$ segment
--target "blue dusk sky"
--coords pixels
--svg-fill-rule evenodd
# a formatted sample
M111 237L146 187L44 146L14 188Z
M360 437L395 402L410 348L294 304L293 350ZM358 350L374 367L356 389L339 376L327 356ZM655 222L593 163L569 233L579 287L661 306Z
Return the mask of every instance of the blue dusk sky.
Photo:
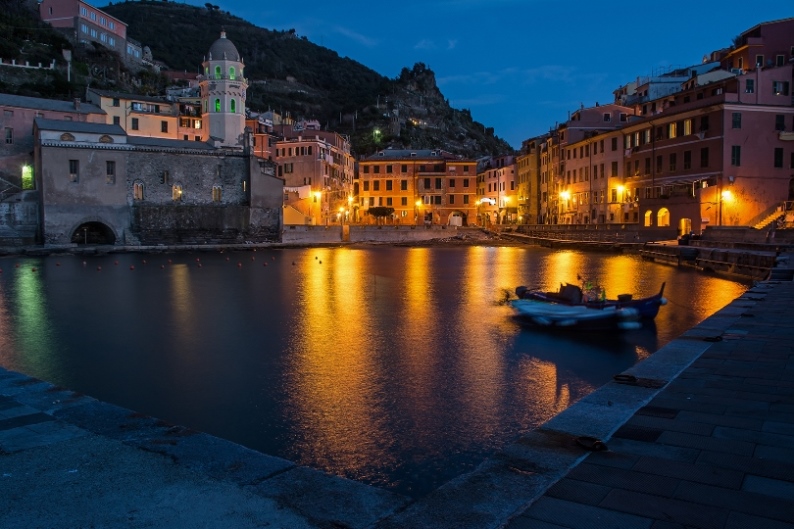
M304 0L297 2L259 2L248 0L215 0L211 3L262 28L280 30L295 29L297 34L366 66L387 77L396 78L402 69L421 61L434 71L439 88L454 109L469 109L474 119L495 129L495 133L517 149L523 140L546 132L577 109L612 102L615 89L638 78L700 63L706 53L730 46L734 37L760 23L794 16L793 0L766 0L756 3L734 0L671 0L653 3L624 3L572 0L567 2L526 0L353 1L343 2ZM178 0L202 7L206 2L199 0Z

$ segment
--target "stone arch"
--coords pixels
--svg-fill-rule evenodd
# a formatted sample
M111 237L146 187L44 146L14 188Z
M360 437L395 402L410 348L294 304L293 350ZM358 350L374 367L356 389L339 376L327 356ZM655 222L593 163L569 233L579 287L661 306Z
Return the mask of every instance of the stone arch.
M68 133L64 133L60 136L60 140L63 141L75 141L75 136L67 132Z
M663 207L658 211L657 216L657 225L660 227L670 227L670 213L668 209Z
M110 224L99 218L95 217L86 217L74 225L70 231L70 241L75 244L84 245L114 245L119 238L116 230Z
M653 215L651 210L647 210L644 215L644 227L648 227L652 226L652 221Z
M110 136L106 134L100 137L99 140L100 143L113 143L114 141L114 139Z
M453 210L448 215L445 223L446 225L455 226L467 226L467 215L463 211L457 210Z

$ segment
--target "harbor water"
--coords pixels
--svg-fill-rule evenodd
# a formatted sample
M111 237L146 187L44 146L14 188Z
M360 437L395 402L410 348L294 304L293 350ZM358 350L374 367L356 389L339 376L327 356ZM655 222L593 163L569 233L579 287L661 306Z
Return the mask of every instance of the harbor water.
M321 470L417 497L474 468L495 450L555 415L738 297L749 285L684 269L655 264L630 255L597 254L539 248L486 246L415 248L376 246L361 247L88 256L8 257L0 259L0 365L132 410L225 438L251 448ZM553 334L518 326L504 302L518 284L556 290L562 282L578 283L580 277L605 287L608 298L627 292L640 297L656 293L664 282L668 301L652 324L620 334Z

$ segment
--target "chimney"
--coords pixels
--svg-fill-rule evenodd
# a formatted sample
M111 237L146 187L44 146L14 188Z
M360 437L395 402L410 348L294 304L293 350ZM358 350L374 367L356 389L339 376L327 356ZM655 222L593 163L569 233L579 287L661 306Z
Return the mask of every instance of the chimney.
M75 110L79 110L80 108L80 104L81 102L79 98L74 98L74 106Z

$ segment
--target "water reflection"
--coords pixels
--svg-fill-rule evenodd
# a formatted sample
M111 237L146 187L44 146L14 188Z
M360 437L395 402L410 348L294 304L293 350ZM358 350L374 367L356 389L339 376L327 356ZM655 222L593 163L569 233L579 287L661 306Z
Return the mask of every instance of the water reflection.
M634 256L556 251L525 247L415 248L374 247L297 249L227 255L201 255L201 268L193 255L152 256L144 267L139 256L91 257L86 267L79 258L44 259L38 272L6 265L0 279L0 360L4 367L28 373L95 397L223 437L270 454L418 497L479 464L489 453L553 416L740 295L747 285L640 260ZM551 334L519 327L500 300L520 284L555 290L561 282L576 282L577 274L605 286L610 297L625 292L640 296L654 294L665 281L668 300L653 325L615 336Z
M365 299L365 278L358 271L366 269L366 255L361 252L343 250L336 252L325 250L311 258L309 253L296 263L296 277L303 277L297 292L301 316L297 318L292 341L294 348L292 366L288 373L291 396L287 412L294 416L287 418L293 429L293 453L302 461L337 474L356 477L368 474L367 468L377 462L382 465L388 464L388 458L380 460L379 455L390 454L381 444L389 438L382 424L385 416L380 400L384 392L376 359L378 355L377 337L372 338L370 318Z

